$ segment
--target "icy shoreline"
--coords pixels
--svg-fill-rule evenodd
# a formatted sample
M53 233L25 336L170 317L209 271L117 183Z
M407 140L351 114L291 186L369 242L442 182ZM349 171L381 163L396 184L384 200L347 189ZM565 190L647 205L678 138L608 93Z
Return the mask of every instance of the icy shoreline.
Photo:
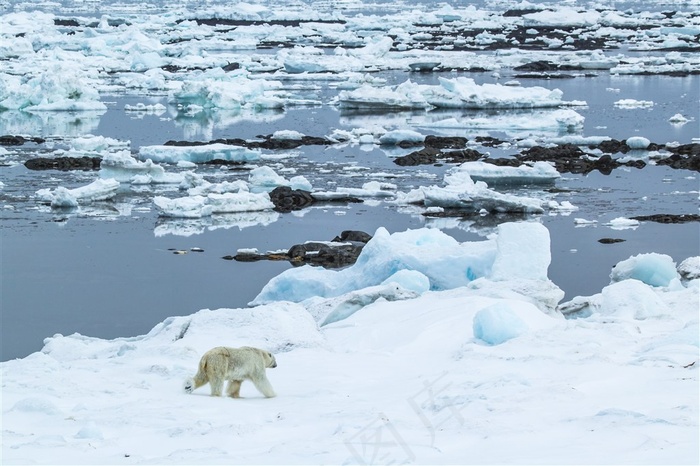
M698 452L697 314L700 267L697 256L677 268L667 255L640 255L614 267L611 285L594 297L574 301L579 310L588 307L587 316L567 321L550 306L562 296L547 278L549 239L547 229L536 223L513 223L500 226L497 238L482 243L460 244L438 231L425 229L390 235L378 231L357 263L365 266L351 273L366 281L341 279L356 289L336 289L337 297L307 299L298 304L280 300L246 309L201 310L189 316L168 318L144 336L106 340L79 335L48 337L43 350L20 360L3 362L3 459L13 464L31 460L54 463L57 447L65 464L123 461L130 463L217 463L234 457L242 461L289 464L367 462L379 454L397 461L483 463L546 461L568 463L574 450L578 459L595 464L602 454L613 462L693 462ZM233 400L181 393L182 380L192 374L202 353L215 345L254 345L275 352L279 367L268 374L279 396L268 401L244 383L241 400ZM472 284L436 289L436 283L453 281L462 266L454 251L462 249L472 263L492 261L483 271L470 267ZM288 272L295 286L318 292L300 278L335 286L317 269L307 266ZM378 287L365 280L382 281L385 268L396 271ZM283 292L289 285L273 280L268 286ZM444 260L434 260L437 245L445 249ZM368 438L378 434L391 441L376 444ZM396 257L406 261L397 268Z

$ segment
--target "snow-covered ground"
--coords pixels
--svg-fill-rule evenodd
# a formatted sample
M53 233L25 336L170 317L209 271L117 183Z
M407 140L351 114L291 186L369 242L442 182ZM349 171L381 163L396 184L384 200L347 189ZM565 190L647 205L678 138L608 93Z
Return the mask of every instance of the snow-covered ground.
M355 265L341 272L325 271L308 266L290 270L269 284L259 300L268 302L251 308L202 310L189 316L166 319L145 336L104 340L77 334L47 338L44 349L23 359L2 363L3 464L390 464L698 464L698 297L700 265L696 256L677 267L667 255L640 255L617 265L610 284L597 295L578 299L562 309L582 316L568 320L551 305L561 299L561 291L547 278L549 233L537 222L501 224L497 235L483 242L460 244L437 230L424 229L392 234L378 230ZM218 345L259 347L274 352L279 366L266 372L278 396L267 400L246 381L239 399L210 397L208 386L185 395L182 382L194 373L202 353ZM264 299L291 289L306 298L297 303Z

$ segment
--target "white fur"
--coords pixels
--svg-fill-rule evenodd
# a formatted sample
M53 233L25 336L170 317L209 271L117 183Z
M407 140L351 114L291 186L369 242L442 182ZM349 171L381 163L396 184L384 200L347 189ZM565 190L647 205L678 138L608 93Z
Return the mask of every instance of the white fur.
M250 347L233 348L227 347L217 347L206 352L200 360L198 372L193 378L189 378L185 381L184 388L185 392L189 393L209 382L212 396L221 396L223 388L224 381L228 380L227 395L234 398L240 398L240 386L244 380L250 380L263 395L269 398L276 395L266 376L265 368L275 368L277 364L274 355L264 350Z

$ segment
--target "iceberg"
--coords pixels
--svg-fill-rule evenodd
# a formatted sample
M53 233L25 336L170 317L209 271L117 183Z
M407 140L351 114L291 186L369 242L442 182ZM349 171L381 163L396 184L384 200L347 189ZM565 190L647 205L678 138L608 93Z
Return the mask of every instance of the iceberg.
M427 278L431 290L445 290L465 286L481 277L491 280L524 279L549 283L546 276L550 259L549 250L549 236L546 228L537 223L501 224L497 238L481 242L470 242L460 243L439 230L425 228L390 234L385 228L379 228L373 237L364 247L355 264L343 270L326 270L305 266L285 271L271 280L250 304L258 305L281 300L301 302L314 297L331 298L364 288L398 281L402 289L417 290L426 285L416 272ZM549 291L554 293L554 306L564 293L555 287L548 287Z
M459 243L451 237L440 231L427 229L413 230L391 234L384 228L379 228L373 237L364 247L355 264L343 270L323 270L308 265L286 271L271 280L250 304L257 305L280 300L299 302L315 296L326 297L335 297L351 291L380 284L400 270L416 270L430 279L430 288L434 290L447 289L465 285L478 277L487 275L490 271L496 251L495 241L488 241L481 243Z

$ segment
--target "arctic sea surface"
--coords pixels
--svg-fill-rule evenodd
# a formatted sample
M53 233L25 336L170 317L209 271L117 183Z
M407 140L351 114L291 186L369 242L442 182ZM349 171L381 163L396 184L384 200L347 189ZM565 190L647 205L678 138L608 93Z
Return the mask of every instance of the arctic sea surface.
M334 45L315 48L319 33L289 26L285 33L270 27L277 45L263 47L260 30L240 39L226 25L206 28L193 20L225 14L236 19L227 2L2 2L0 8L5 19L34 9L80 24L73 32L59 25L42 38L20 21L10 21L18 30L8 33L18 40L24 32L45 56L23 60L24 44L13 46L3 36L2 64L13 77L66 60L78 50L87 59L75 67L85 72L106 108L41 111L0 107L0 134L46 138L46 143L0 148L2 189L2 361L23 356L42 348L43 339L58 333L110 338L144 334L166 317L190 314L200 309L246 307L272 277L293 266L286 262L243 263L221 259L244 248L276 252L307 241L329 241L346 229L373 233L382 226L392 233L426 226L440 229L461 242L485 240L501 222L536 219L550 229L551 239L550 279L566 292L566 299L595 294L610 282L610 267L632 255L650 252L668 254L677 262L700 253L699 223L615 222L644 214L698 214L699 172L647 163L644 168L622 166L606 174L596 170L583 174L563 173L553 188L505 185L495 189L508 194L570 203L575 209L558 208L535 214L492 214L466 218L430 218L421 207L369 194L362 204L320 204L292 213L265 211L232 213L196 218L164 217L152 203L155 196L178 197L184 194L179 184L122 184L113 199L82 204L76 209L50 207L35 194L41 189L86 186L97 178L91 171L31 171L22 164L31 157L99 153L99 149L77 150L73 139L103 137L123 142L130 153L170 141L208 141L221 138L251 139L285 130L322 138L344 130L349 139L329 146L303 146L287 151L268 151L251 166L267 165L286 178L304 176L317 191L362 187L371 180L391 184L394 193L406 193L423 186L440 185L451 163L401 167L393 159L417 150L377 144L377 139L389 130L408 129L427 135L475 137L490 136L507 142L501 146L477 148L495 158L512 156L522 149L516 142L529 139L544 145L567 138L644 138L658 144L698 142L700 89L697 2L563 2L575 12L610 9L629 19L630 27L649 18L669 29L667 48L657 36L623 31L617 47L588 52L558 47L520 51L485 47L456 52L447 47L405 58L401 49L356 56L367 68L344 67L341 49L354 50L361 41L385 35L422 36L411 27L424 21L436 27L452 13L468 23L470 12L495 25L497 20L484 14L518 8L535 11L561 2L514 3L502 1L462 2L308 2L322 18L348 18L347 28L333 26ZM439 88L441 79L452 80L469 77L479 85L510 83L508 87L560 89L566 102L586 102L571 108L586 120L573 133L551 128L509 128L507 123L484 129L439 124L448 121L529 117L534 109L446 108L356 109L340 105L337 100L346 83L358 80L386 90L407 81ZM132 76L165 65L175 56L177 66L197 79L204 71L186 71L188 56L203 57L193 68L211 69L217 58L249 68L251 80L281 82L280 95L285 104L271 108L188 108L172 97L177 91L166 76L157 87ZM568 63L590 56L600 64L587 70L518 77L513 65L540 60ZM249 170L225 166L164 164L169 172L194 171L212 181L248 180ZM422 72L391 65L395 60L453 62L458 52L477 65ZM675 11L688 12L689 30L676 34L660 18ZM142 35L129 43L108 31L127 23ZM308 5L291 1L278 8L293 20ZM295 52L308 68L308 73L284 72ZM182 8L194 19L178 26L166 15ZM648 150L612 155L651 162ZM587 28L586 18L574 18L574 27ZM171 29L160 34L151 27L165 24ZM688 53L677 46L687 37ZM624 241L600 244L604 237ZM198 44L175 49L177 42ZM159 50L151 41L173 48ZM91 19L105 24L86 27ZM636 65L649 73L629 71ZM107 38L98 43L95 30ZM0 96L10 96L7 83ZM382 29L380 22L398 21ZM686 121L669 121L678 114Z

